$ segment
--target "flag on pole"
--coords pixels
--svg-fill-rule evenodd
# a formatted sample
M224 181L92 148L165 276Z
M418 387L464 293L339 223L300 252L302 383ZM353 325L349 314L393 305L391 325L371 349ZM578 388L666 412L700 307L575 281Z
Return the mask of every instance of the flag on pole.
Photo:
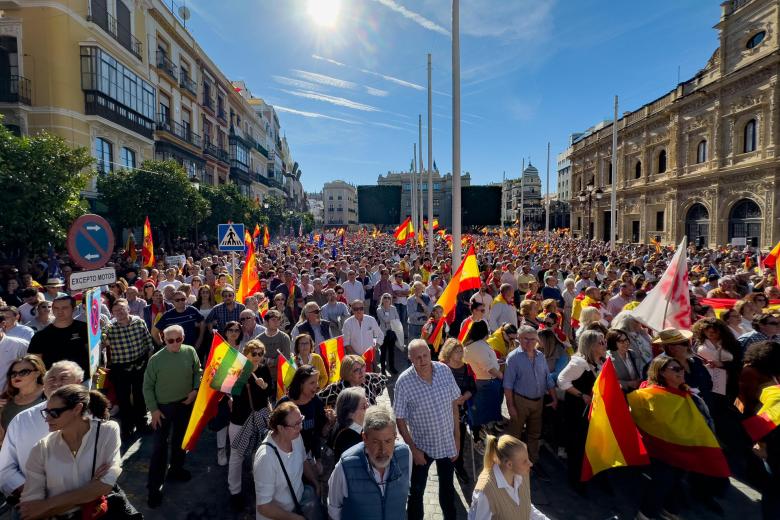
M471 244L464 258L449 283L435 304L442 306L447 323L451 324L454 320L454 313L457 302L457 295L461 292L471 289L478 289L481 283L476 256L473 244Z
M779 241L764 259L763 257L763 267L773 268L776 266L777 260L780 255L780 243Z
M152 233L149 217L147 216L145 221L142 254L142 262L144 268L150 268L154 267L155 260Z
M320 233L318 236L318 248L320 248L320 249L324 247L324 233Z
M264 225L263 240L263 247L266 248L269 246L270 242L270 234L267 225Z
M776 429L780 424L780 385L772 385L764 388L761 393L760 399L762 406L756 415L743 421L743 426L753 442L757 442Z
M256 256L253 243L247 230L245 233L245 245L247 249L244 268L242 270L240 283L236 292L236 301L243 304L245 299L261 291Z
M125 257L130 260L131 263L135 264L137 260L137 254L135 240L134 235L131 230L128 235L127 240L125 247Z
M393 235L396 240L396 244L401 245L405 245L408 239L413 236L414 230L411 221L411 217L407 217L396 229Z
M264 320L267 313L269 309L268 307L269 305L269 301L266 297L259 305L258 310L260 317Z
M227 350L231 348L219 334L215 332L209 354L205 364L201 381L182 443L182 449L189 451L193 450L204 427L217 414L217 406L224 394L212 388L211 383Z
M656 385L651 385L626 394L632 418L640 431L649 456L675 467L715 477L730 477L729 466L718 442L692 398L689 392L672 390Z
M429 344L433 347L434 351L438 353L439 350L443 341L443 327L446 320L444 316L438 320L430 334L422 338Z
M240 396L243 389L253 371L253 366L251 361L241 353L235 349L229 346L221 360L217 361L216 371L214 374L210 384L211 388L220 392L233 395L235 397Z
M339 336L322 342L319 346L320 354L328 371L329 379L329 383L334 383L340 381L340 368L341 362L345 355L343 336Z
M586 481L602 471L616 467L646 465L650 463L646 448L633 421L613 365L608 357L594 384L589 416L589 423L582 466L581 481Z
M684 236L669 265L656 286L649 292L644 300L632 310L634 317L655 331L660 331L670 327L684 330L691 330L691 307L689 295L686 238Z
M279 353L279 357L277 363L277 399L279 399L285 395L287 389L292 381L296 368L294 361L289 360L281 353Z
M375 348L372 346L365 351L362 356L366 364L366 370L371 373L373 370L375 355Z
M259 225L260 224L256 224L254 228L254 230L252 236L253 239L257 239L260 235L261 231Z

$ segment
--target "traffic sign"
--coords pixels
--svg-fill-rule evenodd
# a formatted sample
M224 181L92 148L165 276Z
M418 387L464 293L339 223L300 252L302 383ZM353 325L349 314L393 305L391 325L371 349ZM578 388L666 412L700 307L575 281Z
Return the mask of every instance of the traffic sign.
M86 294L85 303L88 331L89 352L90 366L90 377L95 374L99 365L100 361L101 323L100 319L101 317L101 300L100 296L101 292L99 289L90 289Z
M86 214L76 219L69 229L67 243L68 252L75 263L85 269L97 269L103 267L109 260L113 252L115 242L113 233L109 224L104 218L93 214Z
M230 224L218 224L218 247L220 251L232 251L243 252L245 247L244 242L244 224L228 223Z
M110 267L101 269L88 271L74 272L70 275L70 279L69 288L73 290L78 290L100 286L115 283L117 278L115 268Z

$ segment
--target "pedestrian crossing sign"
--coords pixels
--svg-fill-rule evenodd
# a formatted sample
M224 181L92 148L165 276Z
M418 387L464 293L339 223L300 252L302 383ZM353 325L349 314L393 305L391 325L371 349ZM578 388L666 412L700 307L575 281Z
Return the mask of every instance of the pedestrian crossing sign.
M245 247L244 242L244 224L229 223L227 224L218 224L218 247L220 251L230 251L243 252Z

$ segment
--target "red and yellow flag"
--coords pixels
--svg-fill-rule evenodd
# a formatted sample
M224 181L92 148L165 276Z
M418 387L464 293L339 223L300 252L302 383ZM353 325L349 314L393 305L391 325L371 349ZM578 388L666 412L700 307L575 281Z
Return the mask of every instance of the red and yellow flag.
M443 342L443 332L445 320L445 317L443 317L438 320L430 334L428 335L423 334L423 338L426 342L432 346L435 352L438 352Z
M266 248L269 246L270 242L270 234L267 225L264 225L263 240L263 247Z
M730 477L730 469L718 441L688 392L676 391L655 385L650 385L627 394L631 415L640 431L645 445L650 456L672 466L714 477Z
M458 341L462 343L465 339L467 335L470 330L473 323L471 315L463 320L461 324L460 329L458 336Z
M152 233L150 222L148 216L145 219L142 255L143 268L150 268L154 267L155 260Z
M269 302L267 298L260 303L258 308L259 314L262 319L265 319L265 317L269 309L268 306L269 306Z
M277 399L281 399L285 394L287 389L292 381L296 368L296 367L293 361L289 360L281 353L279 353L279 357L277 363Z
M201 381L182 443L182 450L189 451L193 450L204 427L217 414L217 405L225 394L212 388L211 384L214 377L217 372L222 359L231 347L224 340L219 334L215 332L209 354L205 364Z
M372 372L373 370L374 361L376 352L374 347L372 346L365 351L362 356L366 364L366 372Z
M260 236L260 229L259 224L256 224L251 238L256 239Z
M322 342L319 346L320 354L328 371L329 379L329 383L334 383L340 381L340 366L345 354L343 336L339 336Z
M128 235L126 244L125 249L125 254L126 258L130 260L131 263L135 264L137 259L137 254L135 240L134 235L131 230Z
M414 235L414 229L411 222L411 217L407 217L396 229L393 235L398 245L405 245L408 239Z
M491 348L496 354L499 359L504 358L508 355L508 347L504 338L502 328L495 331L488 337L486 341Z
M586 481L602 471L616 467L644 465L649 464L649 457L640 435L633 421L618 380L612 361L608 358L594 384L592 400L589 415L589 424L582 467L581 480Z
M776 429L780 424L780 385L774 385L763 388L760 398L762 407L755 416L748 418L743 421L743 426L753 442L757 442Z
M442 294L436 304L442 306L447 323L451 324L454 320L454 313L457 302L457 295L461 292L471 289L478 289L480 285L479 269L473 244L471 244L467 252L460 265Z
M778 242L766 257L763 258L763 263L764 267L772 268L776 267L778 257L780 257L780 242Z
M236 292L236 301L243 304L246 298L260 292L260 284L256 258L253 241L249 235L248 231L245 231L245 243L248 248L244 268L242 272L240 284Z

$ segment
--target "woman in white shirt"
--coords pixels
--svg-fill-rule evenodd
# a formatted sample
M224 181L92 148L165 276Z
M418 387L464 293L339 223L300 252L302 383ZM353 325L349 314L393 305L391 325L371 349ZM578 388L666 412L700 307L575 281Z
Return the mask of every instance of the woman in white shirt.
M21 516L25 520L43 518L74 513L80 518L80 507L110 492L121 473L120 438L119 427L116 422L108 421L108 401L99 391L90 391L82 385L70 384L60 388L50 396L45 408L41 410L51 432L33 447L26 465L26 479L20 503Z
M549 519L530 502L530 470L532 466L526 446L523 442L510 435L502 435L498 440L495 436L487 435L483 469L478 479L473 492L471 506L468 513L468 520L488 520L510 518L521 520L546 520Z

